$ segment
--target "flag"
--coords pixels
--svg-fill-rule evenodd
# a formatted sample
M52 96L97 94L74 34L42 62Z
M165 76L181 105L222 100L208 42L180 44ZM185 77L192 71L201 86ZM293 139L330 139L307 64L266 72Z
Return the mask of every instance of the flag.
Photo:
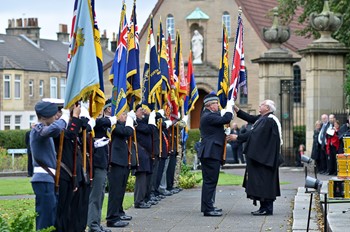
M170 89L169 80L168 56L167 51L167 47L165 37L162 28L162 23L160 20L159 31L159 61L161 77L161 84L159 90L160 99L159 100L160 107L158 107L164 109L164 105L168 105L168 94Z
M141 94L140 72L139 61L139 38L137 22L136 17L136 2L134 2L130 23L129 31L128 36L128 50L127 73L127 96L128 104L130 109L134 109L136 105L140 103L142 97Z
M177 95L179 107L183 106L184 100L185 95L186 97L187 91L187 79L184 74L184 64L182 54L182 49L181 38L179 32L177 31L176 39L175 58L175 66L174 77L176 82L177 80Z
M70 37L71 41L69 48L67 71L67 82L64 106L64 108L69 108L78 101L82 99L86 101L93 92L98 92L100 87L99 78L99 73L96 55L93 26L92 22L93 22L91 7L89 0L76 0L74 6L74 10L72 22L72 28Z
M229 93L228 98L236 100L237 96L238 88L242 87L246 88L246 75L244 58L243 39L243 25L241 15L238 15L238 24L235 43L234 53L233 58L233 62L231 74L231 79Z
M188 87L187 94L185 97L184 107L184 111L185 115L188 115L195 107L195 102L198 100L199 96L194 75L192 61L192 52L190 52L188 63L187 79Z
M105 103L104 87L103 70L103 58L102 49L100 41L100 33L97 22L96 18L95 7L95 0L92 0L91 3L92 13L94 21L94 28L93 32L94 36L94 42L97 62L98 66L99 76L99 81L100 85L99 90L95 91L94 92L92 98L93 99L92 104L92 114L91 116L96 119L99 115Z
M109 78L113 86L112 93L112 115L119 116L127 107L126 93L127 87L126 81L127 75L127 42L128 30L126 16L126 5L124 2L122 9L119 28L117 47L110 74Z
M169 32L168 34L167 52L168 58L167 60L168 62L169 78L170 90L168 94L168 98L170 101L170 105L169 110L166 110L166 112L169 112L170 119L173 121L177 119L178 119L178 101L176 91L177 87L177 83L175 82L174 75L173 64L172 53L171 40L171 36Z
M222 108L225 108L227 103L227 99L229 86L229 75L228 54L228 49L229 51L228 44L228 38L227 31L224 23L223 25L223 29L222 48L222 54L220 64L219 76L218 81L218 86L217 95L219 98L220 104Z
M159 67L158 57L153 33L153 19L151 15L148 33L148 38L145 57L145 61L143 79L143 88L142 105L150 110L154 110L155 100L155 93L157 89L161 83L161 77Z

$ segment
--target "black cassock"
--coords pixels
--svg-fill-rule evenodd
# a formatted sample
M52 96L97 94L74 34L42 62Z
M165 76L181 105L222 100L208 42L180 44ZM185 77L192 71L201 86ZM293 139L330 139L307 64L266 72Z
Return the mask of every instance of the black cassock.
M275 200L276 196L280 196L279 175L278 166L279 168L280 142L280 137L277 124L272 117L268 117L270 114L254 116L248 114L241 110L236 113L238 117L248 122L254 123L252 130L238 136L238 141L247 142L244 152L247 164L243 186L246 189L247 197L256 200Z

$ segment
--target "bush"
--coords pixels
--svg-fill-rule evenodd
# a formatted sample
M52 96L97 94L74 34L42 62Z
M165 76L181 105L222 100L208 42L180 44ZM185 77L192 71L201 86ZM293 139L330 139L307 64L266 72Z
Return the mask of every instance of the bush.
M13 171L23 171L27 170L27 159L28 159L27 155L15 155L14 166L12 169L12 158L11 154L8 154L6 149L0 147L0 172Z
M11 149L9 148L16 149L26 148L25 141L25 133L28 131L26 130L3 130L5 131L0 131L0 147L2 147L6 149Z
M201 178L197 179L194 172L192 172L190 167L186 165L182 165L180 174L179 179L179 187L186 189L192 188L194 187L201 182L202 179Z
M293 140L294 148L297 150L300 144L302 144L306 145L306 126L304 125L302 126L295 126L293 127L294 141ZM308 149L310 149L309 147Z
M34 228L34 223L36 216L36 214L28 215L23 215L20 211L11 222L7 222L1 215L0 220L0 231L5 232L19 232L17 231L26 232L31 232L35 231ZM50 232L55 230L55 229L52 225L51 227L44 229L43 229L38 232Z
M126 188L126 192L133 192L134 190L135 185L136 177L130 174L128 179Z

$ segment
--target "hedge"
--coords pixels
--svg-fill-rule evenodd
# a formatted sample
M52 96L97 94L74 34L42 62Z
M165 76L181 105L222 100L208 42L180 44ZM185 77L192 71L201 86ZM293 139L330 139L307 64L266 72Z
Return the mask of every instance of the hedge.
M25 132L26 134L27 130L5 130L1 131L0 129L0 147L2 147L6 149L19 149L26 148L25 139Z

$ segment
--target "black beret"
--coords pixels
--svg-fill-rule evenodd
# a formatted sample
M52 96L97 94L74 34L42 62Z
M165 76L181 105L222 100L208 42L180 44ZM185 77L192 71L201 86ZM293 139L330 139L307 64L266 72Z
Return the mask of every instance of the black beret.
M106 108L113 106L112 105L112 103L111 99L107 99L103 108L104 111Z
M58 112L58 108L57 104L50 102L43 101L39 101L35 106L35 110L37 114L43 117L48 118L52 117L53 116Z
M142 108L142 105L141 104L137 104L135 108L135 112L136 111L140 108Z
M219 100L218 96L214 93L211 93L207 95L204 97L203 103L206 104L211 101L219 101Z

